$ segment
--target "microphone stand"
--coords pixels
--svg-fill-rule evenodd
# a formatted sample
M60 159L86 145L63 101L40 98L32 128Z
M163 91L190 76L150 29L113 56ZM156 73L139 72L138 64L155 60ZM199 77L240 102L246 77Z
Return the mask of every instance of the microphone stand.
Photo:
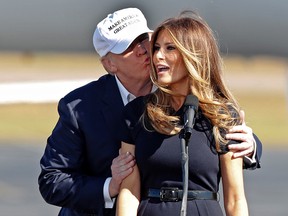
M187 207L188 189L188 183L189 173L188 164L189 166L188 146L190 135L188 139L186 135L183 128L180 133L181 154L182 158L182 171L183 189L183 195L182 200L181 211L180 215L182 216L186 216L187 214Z
M189 165L188 161L189 159L188 150L188 146L189 142L192 132L194 124L195 118L195 112L197 112L198 108L199 101L197 97L191 94L186 97L184 104L184 128L180 131L180 135L179 135L181 147L182 161L182 170L183 192L182 201L181 212L181 216L186 216L187 212L188 188L189 172Z

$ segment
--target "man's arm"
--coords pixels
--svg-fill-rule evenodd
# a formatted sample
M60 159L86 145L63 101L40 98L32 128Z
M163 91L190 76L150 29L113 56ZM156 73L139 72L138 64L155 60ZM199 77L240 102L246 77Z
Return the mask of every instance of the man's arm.
M124 178L131 174L135 165L135 161L134 156L130 153L129 152L123 153L120 152L119 156L113 159L111 167L112 175L112 177L107 178L104 185L103 191L105 202L105 208L113 208L115 203L115 198L118 194L120 190L120 186Z
M39 189L46 202L62 207L66 207L84 210L82 209L96 210L104 207L103 187L106 178L98 178L93 176L89 176L84 173L85 155L83 150L85 140L79 129L79 127L75 116L73 112L73 106L61 99L58 106L59 119L51 135L48 139L44 154L41 159L40 164L41 168L41 172L38 179Z
M133 155L121 155L115 158L111 166L112 176L108 182L105 176L94 176L90 175L85 171L88 167L85 149L85 138L79 126L74 110L77 105L77 101L68 104L65 99L61 99L58 106L59 119L50 137L48 138L45 150L40 162L41 172L38 179L39 189L45 201L51 204L62 207L67 207L92 212L96 212L106 206L105 193L105 187L107 192L108 197L114 197L118 194L121 182L126 176L132 172L131 167L135 164ZM107 174L110 171L107 165ZM101 168L101 163L98 167ZM104 187L106 181L107 185Z
M260 168L260 160L262 153L262 144L261 142L258 138L253 132L251 128L246 125L245 120L245 114L243 110L239 113L241 114L242 124L240 125L235 126L230 129L228 134L226 134L226 139L241 141L241 143L239 144L232 144L227 147L234 152L233 157L234 158L244 157L244 168L249 169L253 169Z

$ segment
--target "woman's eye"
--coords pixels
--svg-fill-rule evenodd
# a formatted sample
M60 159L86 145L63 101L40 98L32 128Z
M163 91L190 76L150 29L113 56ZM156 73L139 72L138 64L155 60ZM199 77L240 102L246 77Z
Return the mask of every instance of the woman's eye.
M167 50L174 50L176 48L173 46L167 46Z
M153 50L155 51L159 51L160 49L160 47L158 46L154 46Z

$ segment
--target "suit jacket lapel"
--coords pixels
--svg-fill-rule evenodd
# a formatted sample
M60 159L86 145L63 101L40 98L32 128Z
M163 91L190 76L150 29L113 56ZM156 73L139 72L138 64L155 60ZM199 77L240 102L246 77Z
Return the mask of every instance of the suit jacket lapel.
M107 81L104 87L105 88L103 98L103 102L104 104L102 108L102 111L107 124L107 126L111 131L115 131L116 132L119 126L119 123L121 119L122 115L122 111L124 107L124 105L121 97L120 92L118 87L114 76L111 76Z

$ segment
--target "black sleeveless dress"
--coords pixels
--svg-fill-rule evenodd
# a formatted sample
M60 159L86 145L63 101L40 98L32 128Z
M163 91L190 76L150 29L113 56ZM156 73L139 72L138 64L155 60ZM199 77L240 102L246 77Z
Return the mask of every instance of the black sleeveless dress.
M125 142L135 144L135 154L141 177L141 200L138 211L138 215L143 216L173 216L180 215L181 207L181 201L175 202L163 202L158 198L151 198L145 197L145 193L149 188L174 187L182 188L181 148L179 135L167 136L154 131L149 131L144 128L142 122L139 120L144 111L146 97L139 97L127 105L124 110L123 126L119 129L121 140ZM197 113L194 128L190 139L188 148L189 158L189 177L188 190L201 190L214 192L218 192L219 188L219 182L221 177L219 160L219 156L216 151L212 133L212 126L206 118L199 112ZM187 215L191 215L222 216L223 214L219 201L215 200L189 200L187 203ZM182 108L175 114L181 116Z

